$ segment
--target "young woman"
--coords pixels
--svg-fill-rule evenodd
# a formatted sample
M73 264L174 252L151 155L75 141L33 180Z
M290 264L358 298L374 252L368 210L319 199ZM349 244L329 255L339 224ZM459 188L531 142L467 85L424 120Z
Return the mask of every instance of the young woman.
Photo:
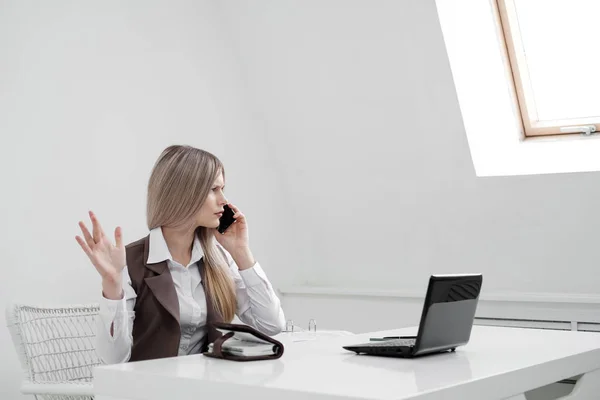
M78 223L84 236L75 238L102 278L102 292L97 330L97 350L104 363L116 363L195 354L203 351L221 334L210 326L212 322L231 322L234 317L268 335L278 334L285 326L285 317L278 298L271 284L250 250L247 221L243 213L227 200L223 192L225 181L223 165L218 158L206 151L188 146L170 146L163 151L153 168L148 185L147 208L147 223L150 231L147 236L126 246L122 243L122 228L116 227L114 243L106 236L96 215L90 211L92 233L83 222ZM222 234L217 231L225 204L235 212L235 222Z

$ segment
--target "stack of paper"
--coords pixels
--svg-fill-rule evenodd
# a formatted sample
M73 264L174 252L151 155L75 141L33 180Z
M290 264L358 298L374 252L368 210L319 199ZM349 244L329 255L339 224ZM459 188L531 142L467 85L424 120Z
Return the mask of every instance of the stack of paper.
M227 340L222 344L221 349L222 352L234 355L249 356L254 356L271 355L276 353L276 346L270 343L263 344L238 340L232 338ZM211 353L213 350L213 345L211 342L208 349Z
M256 356L271 355L276 353L277 346L248 333L240 332L235 332L234 336L224 341L221 346L221 352L228 353L233 355L250 356ZM210 342L208 349L209 353L213 351L213 344ZM229 331L218 329L224 334L229 332Z

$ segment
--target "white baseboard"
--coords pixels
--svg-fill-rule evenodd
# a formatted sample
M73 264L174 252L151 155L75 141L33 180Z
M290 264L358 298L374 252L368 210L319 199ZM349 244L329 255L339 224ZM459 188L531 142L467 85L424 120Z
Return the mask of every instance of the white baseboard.
M380 298L384 297L399 298L423 298L425 294L421 292L416 292L370 289L325 287L311 286L285 286L278 289L282 295L322 295L341 296L364 297L376 297ZM594 294L551 293L539 293L535 292L527 293L517 293L499 292L497 293L481 294L480 300L485 301L516 302L539 303L556 303L579 304L600 304L600 295Z
M600 295L590 294L531 293L487 293L481 295L476 315L475 324L532 328L589 331L600 331L600 314L597 309L600 302ZM360 309L375 312L379 309L381 302L386 302L392 309L408 301L416 310L424 299L425 293L402 291L391 291L372 289L342 288L307 286L285 286L278 290L284 300L291 306L295 306L310 298L314 304L316 302L333 311L338 307L342 306L344 300L352 301L354 307L360 306Z

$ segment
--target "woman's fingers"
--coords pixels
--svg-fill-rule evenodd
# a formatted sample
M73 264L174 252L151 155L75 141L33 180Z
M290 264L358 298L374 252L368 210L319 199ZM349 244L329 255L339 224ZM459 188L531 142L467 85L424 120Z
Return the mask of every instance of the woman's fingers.
M90 219L92 220L93 228L93 236L94 242L98 243L104 235L103 229L102 228L95 214L91 211L89 211Z
M88 245L90 249L91 248L95 245L95 243L90 233L85 225L81 220L79 223L79 225L81 230L86 242L87 242L87 247Z
M234 219L235 217L236 222L242 220L244 220L245 216L243 213L238 211L234 215Z
M115 241L117 249L122 247L122 231L120 227L116 227L115 232Z
M79 236L76 236L76 240L79 244L88 257L90 257L91 259L92 253L92 252L90 248L84 239Z
M228 206L234 211L234 215L233 218L235 218L237 222L237 220L242 219L245 217L243 213L235 206L234 205L229 203Z

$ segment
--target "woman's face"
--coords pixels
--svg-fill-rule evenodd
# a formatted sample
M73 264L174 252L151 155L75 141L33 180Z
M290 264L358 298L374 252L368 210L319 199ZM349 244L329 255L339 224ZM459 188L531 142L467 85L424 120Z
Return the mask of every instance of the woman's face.
M196 216L196 225L211 228L217 228L219 225L219 219L223 212L223 208L228 202L223 192L224 186L224 181L222 173L220 171L212 186L206 199L201 208Z

